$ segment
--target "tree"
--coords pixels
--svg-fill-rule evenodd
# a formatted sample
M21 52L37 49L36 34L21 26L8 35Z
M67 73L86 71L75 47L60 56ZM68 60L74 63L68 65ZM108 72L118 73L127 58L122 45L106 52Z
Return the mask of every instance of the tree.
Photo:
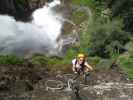
M94 1L104 2L106 7L110 8L112 12L113 17L118 17L119 16L123 18L124 20L124 28L126 31L133 32L133 0L96 0Z
M123 26L121 21L119 20L114 20L114 21L106 23L97 22L97 21L90 27L93 28L91 32L90 31L89 47L89 54L93 56L97 56L104 57L106 58L111 57L112 53L112 52L116 52L116 51L120 53L122 53L126 50L124 48L125 42L126 44L129 40L129 33L126 32L122 30Z

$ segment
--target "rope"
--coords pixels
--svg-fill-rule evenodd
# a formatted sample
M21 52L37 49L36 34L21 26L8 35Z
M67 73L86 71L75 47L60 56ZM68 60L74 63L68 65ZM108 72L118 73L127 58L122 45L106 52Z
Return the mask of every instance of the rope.
M47 92L49 90L55 91L56 90L60 90L64 88L64 85L62 81L56 80L47 80L45 84ZM56 83L57 84L56 87L49 86L50 84L51 83L55 84ZM48 84L49 84L49 85L48 86Z

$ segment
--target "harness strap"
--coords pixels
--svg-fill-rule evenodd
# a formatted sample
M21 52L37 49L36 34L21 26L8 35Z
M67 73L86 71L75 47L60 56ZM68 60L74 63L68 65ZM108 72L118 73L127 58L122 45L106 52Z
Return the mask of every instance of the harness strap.
M83 71L85 66L84 65L85 61L84 60L82 64L79 65L81 66L80 70ZM78 62L76 58L75 65L76 66ZM78 69L75 67L76 72L79 72L80 73Z

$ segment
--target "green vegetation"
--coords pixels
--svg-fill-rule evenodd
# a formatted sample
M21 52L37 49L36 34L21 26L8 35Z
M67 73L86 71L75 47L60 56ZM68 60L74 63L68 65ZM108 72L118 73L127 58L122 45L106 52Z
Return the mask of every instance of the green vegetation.
M75 5L82 5L86 6L90 4L91 2L90 1L92 0L71 0L71 3Z
M15 8L16 6L17 10L22 11L28 10L26 9L29 8L29 4L28 0L14 0Z
M127 31L133 32L133 17L132 19L133 13L133 0L95 0L93 1L98 1L104 3L106 7L110 8L112 12L112 16L115 17L116 17L120 16L124 21L124 29Z
M84 0L72 0L73 2L71 3L78 5L90 6L89 7L93 13L93 21L90 23L88 20L88 19L83 22L82 23L81 27L82 29L80 33L80 42L81 40L80 46L77 50L82 51L89 55L89 63L96 67L94 68L97 69L102 69L102 65L104 69L108 69L111 64L112 61L117 61L118 59L119 66L123 72L127 74L129 77L129 78L133 79L133 67L132 69L133 63L133 59L132 55L133 51L133 46L132 48L133 43L129 41L131 41L133 36L129 34L133 32L132 27L133 8L133 1L131 0ZM125 55L125 50L128 54L128 57L122 55ZM74 15L77 16L76 18L78 18L79 15ZM90 57L90 56L94 56L95 57ZM86 3L86 4L83 3L87 2Z
M36 65L37 66L49 65L48 64L48 60L49 58L44 55L33 55L32 59L31 60L32 64Z
M86 12L77 11L79 12L73 12L71 19L71 21L72 19L74 23L79 24L85 20L89 18L88 17L85 13Z
M120 67L123 71L125 73L129 76L130 79L133 79L133 55L128 53L124 53L126 54L121 55L118 60L119 61L119 65Z
M0 65L17 65L25 63L24 62L24 60L14 55L0 55Z
M90 34L90 38L88 44L89 42L89 54L93 56L97 56L95 55L102 57L108 58L112 56L112 53L116 52L121 53L125 52L124 51L124 47L125 43L127 43L129 41L129 37L128 33L123 30L122 29L122 25L121 20L120 22L117 18L117 20L114 20L110 22L105 23L100 21L96 21L92 24L91 29L89 29L90 31L89 36Z
M72 16L69 18L76 24L80 31L79 33L80 39L80 45L74 45L67 50L67 52L64 57L60 58L61 57L48 57L42 54L42 55L37 54L32 56L31 60L32 64L36 65L37 66L47 66L48 69L53 72L58 70L69 71L71 70L71 61L77 54L77 53L81 52L85 53L88 57L88 62L97 70L104 69L108 70L110 67L113 61L116 60L121 70L129 76L129 78L133 79L133 41L133 37L131 33L133 32L133 1L131 0L71 0L71 4L74 5L89 7L92 13L92 20L90 21L89 17L85 12L79 11L76 10L72 12ZM0 64L24 64L23 60L13 55L0 55ZM28 7L25 2L28 2L25 0L23 3L22 0L18 1L16 0L17 5L18 9L24 9L20 6L23 5Z

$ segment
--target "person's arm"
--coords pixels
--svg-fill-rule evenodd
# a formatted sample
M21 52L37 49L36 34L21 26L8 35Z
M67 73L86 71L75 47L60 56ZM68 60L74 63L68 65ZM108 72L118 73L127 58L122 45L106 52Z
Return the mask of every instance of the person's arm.
M73 59L72 62L72 70L75 74L76 73L76 69L74 68L76 68L75 63L76 59Z
M86 62L85 65L88 69L90 69L91 72L93 69L93 67Z
M72 69L74 73L77 73L75 69L75 65L73 63Z

